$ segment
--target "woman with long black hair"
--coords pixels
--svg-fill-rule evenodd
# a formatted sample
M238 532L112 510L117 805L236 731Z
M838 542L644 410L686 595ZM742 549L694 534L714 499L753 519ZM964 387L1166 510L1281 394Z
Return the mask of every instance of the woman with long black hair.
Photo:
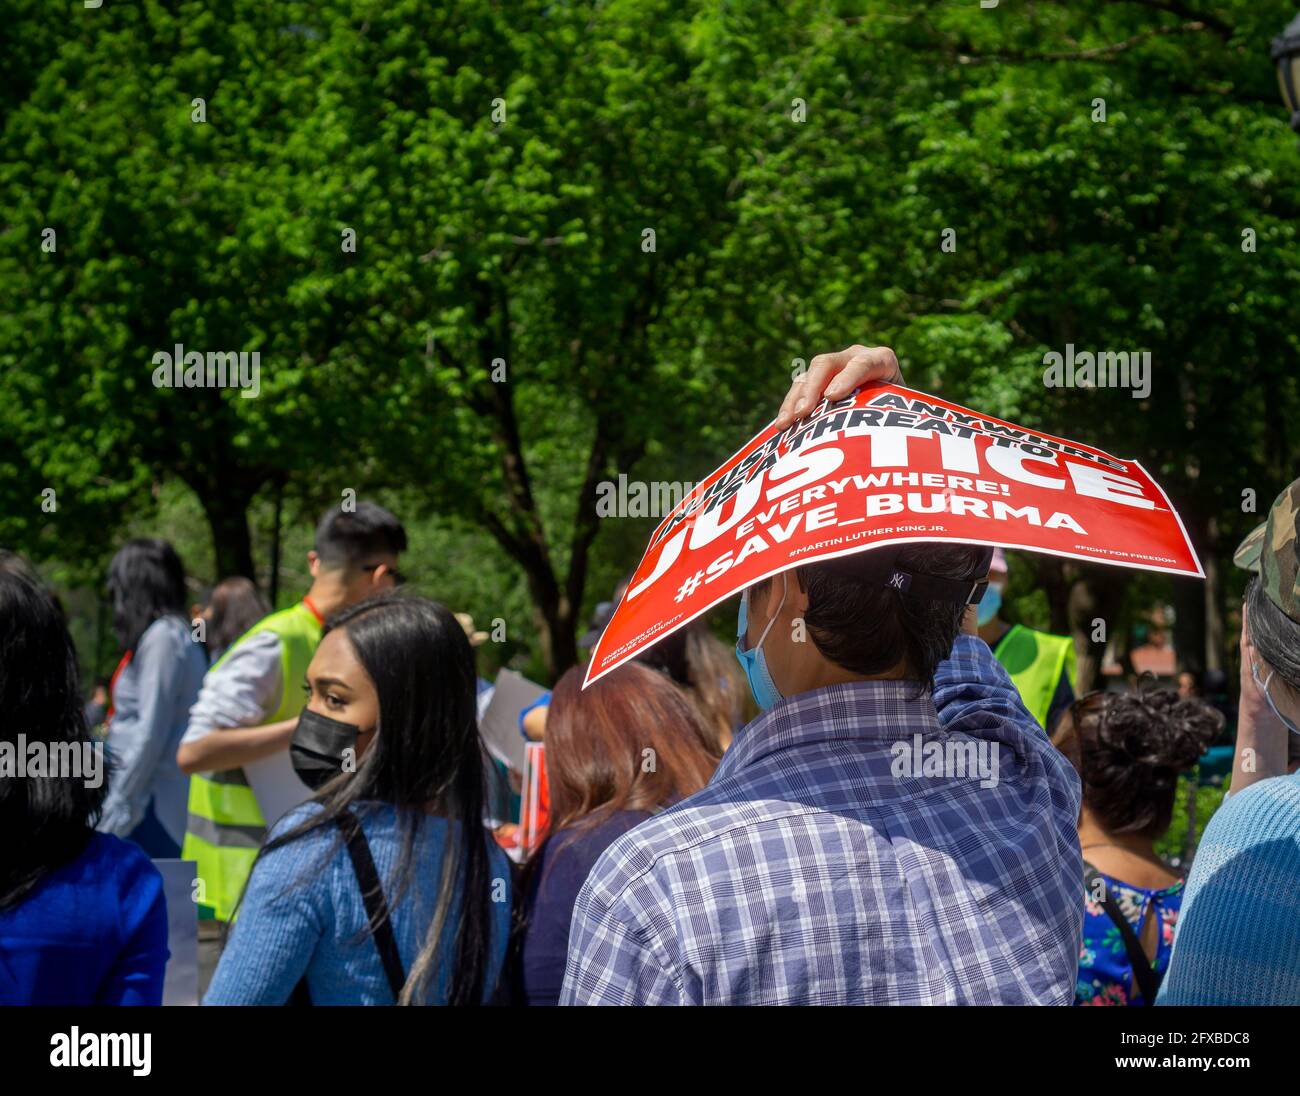
M509 862L484 829L484 768L476 719L474 658L464 631L448 609L426 600L390 594L361 603L331 618L308 670L308 700L289 749L296 770L317 792L276 824L255 863L235 923L205 1004L479 1004L493 996L507 947L510 904Z
M93 829L107 790L102 748L94 743L85 719L73 642L56 604L19 558L0 552L0 836L0 1004L161 1004L167 949L167 918L161 876L140 848Z
M133 840L154 858L178 858L186 826L189 778L177 766L176 754L207 669L207 656L185 617L187 603L184 566L172 546L162 539L142 538L128 541L115 555L109 567L108 590L112 600L114 628L123 656L111 683L108 749L115 771L98 829Z

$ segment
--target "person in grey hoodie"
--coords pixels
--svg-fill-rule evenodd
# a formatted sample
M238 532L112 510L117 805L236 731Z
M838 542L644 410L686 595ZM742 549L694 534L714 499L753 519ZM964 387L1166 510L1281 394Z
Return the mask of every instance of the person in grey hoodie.
M178 857L185 831L189 778L179 770L175 756L207 669L206 653L186 617L185 570L172 545L160 539L133 539L116 553L109 567L108 588L113 605L114 627L123 654L111 686L107 746L110 764L109 791L97 830L132 840L154 858Z

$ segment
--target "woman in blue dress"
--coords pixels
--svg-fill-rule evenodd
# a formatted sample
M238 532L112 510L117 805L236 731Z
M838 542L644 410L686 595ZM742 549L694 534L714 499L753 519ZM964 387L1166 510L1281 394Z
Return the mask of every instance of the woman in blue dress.
M1150 1005L1169 962L1185 880L1160 859L1153 846L1169 827L1180 775L1191 769L1221 728L1223 716L1199 698L1180 699L1173 689L1151 689L1132 694L1093 692L1075 703L1061 722L1055 740L1080 772L1083 794L1079 833L1085 867L1082 889L1083 933L1075 1001L1079 1005Z

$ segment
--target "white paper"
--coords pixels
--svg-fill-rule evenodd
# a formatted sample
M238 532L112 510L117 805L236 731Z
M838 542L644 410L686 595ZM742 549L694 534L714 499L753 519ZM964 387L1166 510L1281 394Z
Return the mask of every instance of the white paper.
M519 728L519 715L527 707L546 694L549 690L530 681L514 671L506 669L500 672L496 680L491 700L479 724L480 733L490 752L515 771L522 773L525 767L525 750L527 743Z
M194 900L195 862L177 859L153 859L153 863L162 875L168 922L168 945L170 953L165 970L162 1004L196 1006L198 1002L198 972L197 907Z
M288 751L284 750L242 766L243 770L260 808L268 830L285 814L311 797L312 791L303 783L294 770Z

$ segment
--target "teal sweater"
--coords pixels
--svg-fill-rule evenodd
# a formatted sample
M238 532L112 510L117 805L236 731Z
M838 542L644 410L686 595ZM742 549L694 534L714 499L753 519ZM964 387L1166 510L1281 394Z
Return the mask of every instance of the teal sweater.
M1228 798L1208 824L1189 877L1176 930L1171 964L1157 999L1157 1004L1300 1005L1300 774L1261 781Z

